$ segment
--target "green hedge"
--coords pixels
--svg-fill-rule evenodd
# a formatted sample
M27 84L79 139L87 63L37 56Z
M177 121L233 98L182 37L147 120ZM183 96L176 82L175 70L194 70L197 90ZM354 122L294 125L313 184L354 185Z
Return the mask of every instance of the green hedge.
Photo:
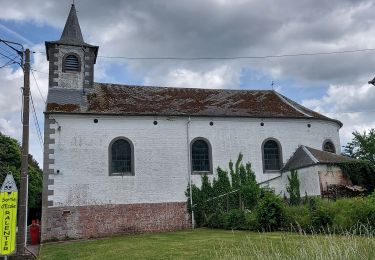
M312 233L320 232L339 233L343 233L348 232L356 234L368 232L375 232L375 194L369 197L363 198L347 198L334 201L330 201L318 198L310 198L308 202L304 205L294 206L285 205L278 196L271 193L266 193L260 200L257 207L251 211L245 212L238 210L232 210L227 213L216 213L210 216L207 227L216 228L261 231L274 231L279 230Z
M350 198L340 199L336 201L329 201L316 198L311 200L307 205L303 205L290 207L285 207L285 222L282 229L289 230L296 230L308 232L316 232L324 230L329 230L330 232L339 233L349 232L354 233L360 233L364 231L375 231L375 204L371 197L365 198L360 197L356 198Z

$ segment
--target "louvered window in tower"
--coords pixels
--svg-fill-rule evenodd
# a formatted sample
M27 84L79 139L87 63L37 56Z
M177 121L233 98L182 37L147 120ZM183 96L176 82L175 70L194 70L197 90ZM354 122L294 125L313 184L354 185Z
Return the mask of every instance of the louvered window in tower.
M64 71L76 71L76 72L80 71L79 68L79 61L77 57L78 56L73 55L69 55L65 58L64 63Z

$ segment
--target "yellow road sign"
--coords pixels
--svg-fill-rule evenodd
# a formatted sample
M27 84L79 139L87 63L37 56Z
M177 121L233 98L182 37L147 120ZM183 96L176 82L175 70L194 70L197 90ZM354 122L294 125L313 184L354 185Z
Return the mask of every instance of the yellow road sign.
M0 190L0 251L0 255L8 255L12 254L15 250L16 246L16 232L17 214L18 192L17 187L12 175L8 173Z

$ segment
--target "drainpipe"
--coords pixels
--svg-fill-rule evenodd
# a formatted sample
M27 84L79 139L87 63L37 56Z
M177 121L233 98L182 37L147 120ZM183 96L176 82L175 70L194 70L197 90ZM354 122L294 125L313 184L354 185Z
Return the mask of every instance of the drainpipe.
M187 133L187 143L188 161L188 176L190 193L190 197L191 215L191 219L192 229L194 229L194 211L193 207L192 190L191 166L191 162L190 143L190 138L189 131L191 119L190 115L188 118L186 129Z

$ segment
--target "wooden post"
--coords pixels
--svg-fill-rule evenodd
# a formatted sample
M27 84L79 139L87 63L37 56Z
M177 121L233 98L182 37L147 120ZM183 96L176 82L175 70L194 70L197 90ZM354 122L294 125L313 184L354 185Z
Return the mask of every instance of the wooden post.
M26 240L27 221L28 187L28 165L29 143L29 120L30 86L30 50L26 49L25 53L24 72L23 104L23 116L22 121L23 125L22 146L21 169L20 191L19 194L19 211L17 239L17 254L25 254Z

